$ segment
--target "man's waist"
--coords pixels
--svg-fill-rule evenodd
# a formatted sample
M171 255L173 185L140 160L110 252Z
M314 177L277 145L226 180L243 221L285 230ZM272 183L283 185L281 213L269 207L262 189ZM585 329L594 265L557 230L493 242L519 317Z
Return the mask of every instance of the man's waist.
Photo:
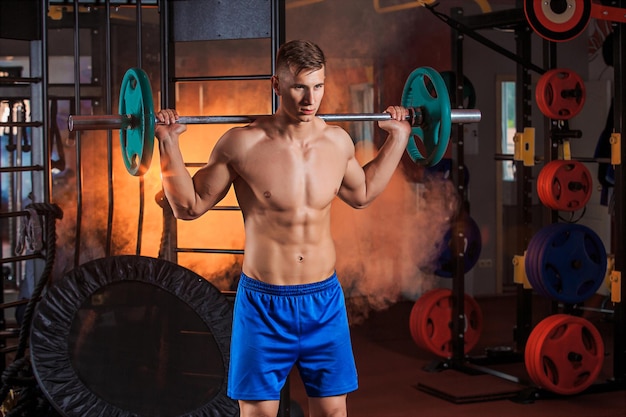
M339 284L337 276L334 271L329 277L319 281L301 284L295 284L279 285L263 281L249 276L242 272L240 278L239 286L242 288L273 295L282 295L289 296L310 294L319 292L335 286Z

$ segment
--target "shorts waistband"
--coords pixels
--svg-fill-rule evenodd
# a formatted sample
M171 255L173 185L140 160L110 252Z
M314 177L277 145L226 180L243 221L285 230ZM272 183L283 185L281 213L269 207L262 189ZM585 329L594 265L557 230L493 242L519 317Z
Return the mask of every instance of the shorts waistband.
M242 272L240 277L239 286L243 288L272 295L285 296L292 296L312 294L328 289L338 284L338 279L335 271L329 278L322 281L307 284L285 285L278 285L266 283L247 276Z

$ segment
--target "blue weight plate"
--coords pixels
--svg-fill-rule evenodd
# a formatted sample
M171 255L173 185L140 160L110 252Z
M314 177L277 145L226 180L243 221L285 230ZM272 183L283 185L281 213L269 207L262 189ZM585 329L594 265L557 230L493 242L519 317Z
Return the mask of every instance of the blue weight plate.
M131 175L140 176L146 173L151 162L154 144L155 116L152 93L148 76L144 71L138 68L131 68L125 74L121 84L119 100L119 114L132 116L133 120L130 126L120 129L120 140L123 159L127 170Z
M537 258L537 247L541 243L537 234L535 234L528 244L525 255L524 260L524 270L529 283L536 292L540 293L539 284L539 280L536 273L534 268L535 264L533 260Z
M527 252L527 257L530 274L535 274L533 280L540 283L538 290L544 295L562 302L571 304L583 302L596 292L604 280L606 274L607 260L606 252L603 243L596 233L586 226L575 224L558 223L546 227L532 239L535 250Z
M443 157L448 146L451 129L451 107L446 85L440 74L431 67L422 67L412 71L405 84L402 99L402 106L417 108L422 112L423 122L418 126L413 126L412 135L407 146L407 151L412 160L417 163L422 163L428 166L436 165Z
M452 160L449 158L443 158L436 164L426 168L425 175L438 175L444 179L448 179L452 180ZM464 184L466 188L469 184L470 175L469 171L466 165L463 165L465 174L464 177Z
M554 298L544 283L544 275L542 258L544 254L550 246L554 235L557 231L554 229L561 229L563 225L559 224L554 224L543 228L535 234L529 243L527 251L525 267L528 279L533 288L539 295L550 298Z
M482 240L479 226L471 216L464 216L463 221L463 232L465 237L464 242L465 245L463 253L464 259L464 273L468 272L477 264L482 248ZM454 269L453 264L455 261L451 246L452 232L452 227L445 235L441 244L442 249L439 254L435 271L435 275L446 278L452 278Z
M545 228L540 229L533 237L529 243L525 259L526 274L531 285L536 292L541 295L546 297L550 297L550 295L543 284L540 263L536 260L540 259L541 255L545 250L550 241L550 236L553 232L550 226Z

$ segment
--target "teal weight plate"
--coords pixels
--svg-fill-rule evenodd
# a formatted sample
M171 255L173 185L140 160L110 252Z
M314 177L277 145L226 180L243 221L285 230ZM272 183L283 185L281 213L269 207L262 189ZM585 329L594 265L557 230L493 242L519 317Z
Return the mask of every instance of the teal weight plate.
M127 170L131 175L140 176L146 173L150 165L152 157L154 144L155 115L149 78L145 72L138 68L131 68L125 74L121 83L119 103L119 115L132 115L132 121L129 127L120 129L120 139L123 159Z
M414 162L431 166L436 164L443 158L448 146L451 129L451 107L447 87L441 75L431 67L421 67L413 71L406 81L402 97L402 105L406 107L413 107L421 111L423 120L419 126L413 126L412 135L407 146L407 152Z

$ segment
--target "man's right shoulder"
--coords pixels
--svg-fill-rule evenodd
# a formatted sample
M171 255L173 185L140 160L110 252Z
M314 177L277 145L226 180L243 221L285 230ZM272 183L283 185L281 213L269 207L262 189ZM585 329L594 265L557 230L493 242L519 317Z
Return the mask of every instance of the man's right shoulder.
M244 126L239 126L231 128L220 138L219 143L221 147L225 148L242 150L250 147L267 136L265 130L257 126L249 125Z
M261 137L265 135L265 127L254 124L248 124L250 125L240 126L234 127L228 130L223 136L223 138L230 139L253 139L256 137Z

